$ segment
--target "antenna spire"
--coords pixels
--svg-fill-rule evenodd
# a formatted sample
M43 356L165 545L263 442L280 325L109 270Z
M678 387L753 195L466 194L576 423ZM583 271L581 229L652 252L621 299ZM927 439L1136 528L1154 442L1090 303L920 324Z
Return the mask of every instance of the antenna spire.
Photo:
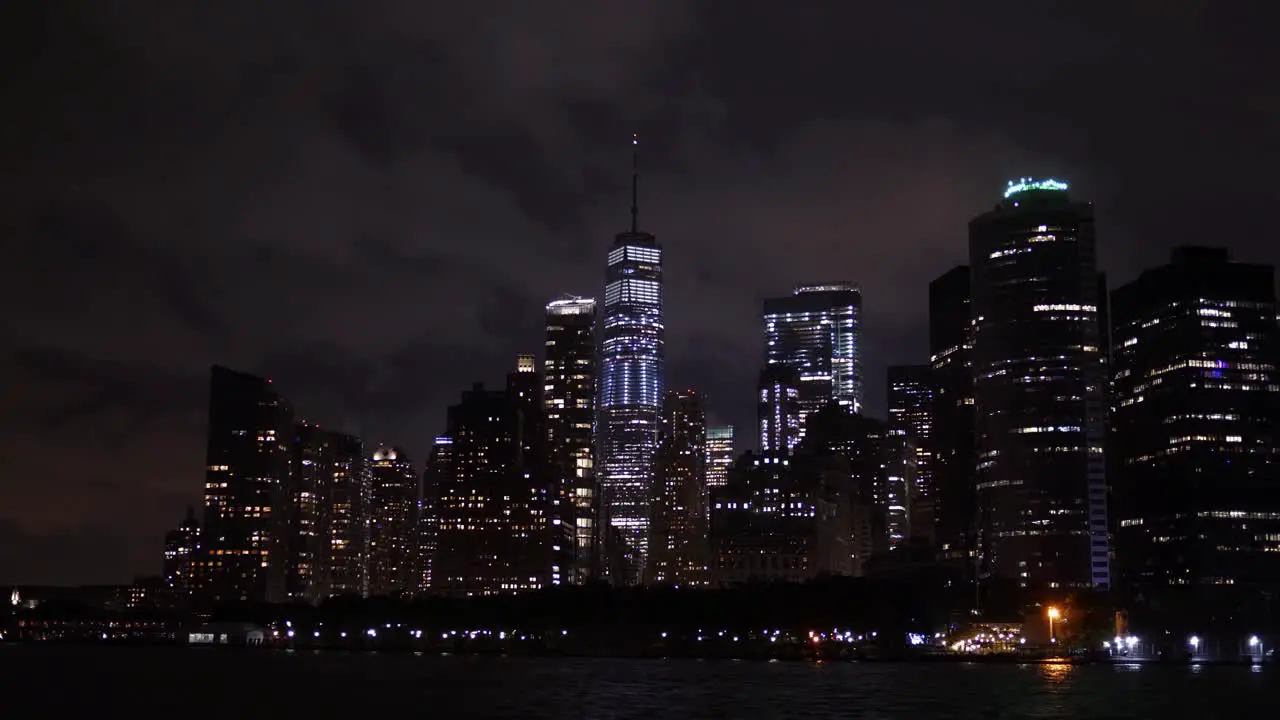
M631 220L631 232L634 234L638 232L638 146L639 144L638 135L633 133L632 137L633 153L633 159Z

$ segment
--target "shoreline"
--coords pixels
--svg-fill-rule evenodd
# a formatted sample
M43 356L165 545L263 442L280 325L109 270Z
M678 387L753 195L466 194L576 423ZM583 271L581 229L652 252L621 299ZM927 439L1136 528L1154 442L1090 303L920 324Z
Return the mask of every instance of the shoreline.
M704 653L671 653L654 650L642 652L589 652L568 650L536 649L518 650L494 648L460 650L456 648L420 647L398 644L370 647L273 643L252 646L244 645L194 644L176 641L23 641L0 641L0 647L48 648L63 647L117 649L165 648L240 654L244 653L381 654L451 657L500 657L633 660L689 660L746 662L914 664L1029 665L1080 665L1185 667L1220 666L1262 668L1275 664L1254 659L1089 657L1049 656L931 654L875 654L838 652Z

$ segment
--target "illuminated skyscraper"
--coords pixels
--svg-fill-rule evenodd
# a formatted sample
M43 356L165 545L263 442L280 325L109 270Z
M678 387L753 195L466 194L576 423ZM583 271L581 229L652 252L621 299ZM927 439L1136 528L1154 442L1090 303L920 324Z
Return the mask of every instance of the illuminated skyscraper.
M708 427L706 434L706 485L708 490L719 487L723 487L727 482L728 472L732 467L735 459L735 435L733 426Z
M186 598L190 595L194 584L194 562L200 546L201 528L196 518L194 508L189 508L186 517L180 525L166 534L163 566L164 582L178 597Z
M596 555L599 511L599 496L594 465L595 447L594 431L596 396L595 300L573 298L554 301L547 305L546 346L543 400L546 418L549 458L557 475L553 515L572 530L571 571L565 575L569 582L580 584L597 574L598 562Z
M317 603L330 595L331 573L331 499L334 470L331 444L332 434L311 423L298 423L294 431L288 494L288 558L287 593L290 601Z
M707 547L706 436L705 414L701 396L694 390L666 391L661 415L650 536L649 581L656 584L695 585L707 584Z
M329 436L329 449L333 474L329 491L329 532L330 594L367 597L369 593L368 557L369 537L370 479L362 441L354 436L332 433Z
M610 524L619 529L619 538L631 548L632 566L628 578L612 578L616 582L638 583L643 576L648 536L649 502L652 494L660 401L664 387L664 339L662 267L662 248L651 233L638 231L638 173L633 170L632 217L631 230L618 234L607 257L603 328L601 342L601 384L599 422L601 461L600 478L605 514Z
M214 365L211 375L204 518L204 539L198 561L198 598L207 602L279 602L285 599L287 517L285 512L293 419L292 411L268 380Z
M509 376L505 390L487 390L479 383L463 395L460 403L449 408L447 437L451 439L449 472L439 478L437 511L438 523L437 545L432 568L432 592L454 596L488 595L539 589L553 583L564 568L557 565L553 541L561 536L552 514L551 491L556 476L545 455L546 428L542 418L541 375L519 368Z
M1104 446L1107 367L1099 305L1104 303L1096 267L1093 213L1091 204L1071 202L1064 182L1027 180L1010 184L1000 205L970 222L970 263L972 270L972 312L977 324L973 350L976 408L977 482L985 572L1017 581L1020 586L1053 594L1079 589L1110 587L1110 567Z
M914 465L914 479L906 489L905 505L912 537L933 539L932 471L934 451L932 439L933 409L933 382L930 365L894 366L888 369L888 392L889 428L891 433L906 438L914 456L908 466Z
M860 413L863 400L863 381L861 371L861 293L856 285L842 282L798 287L791 296L765 300L763 313L766 339L766 361L769 366L782 366L798 372L798 395L800 411L800 433L803 438L805 418L833 400Z
M930 470L935 542L943 559L968 565L976 548L978 518L975 472L975 415L972 355L975 326L971 314L970 270L968 266L957 266L929 284L929 334L932 419L931 440L934 450Z
M398 448L383 446L374 451L368 464L371 483L371 506L369 530L369 556L370 594L374 596L398 596L416 591L418 583L413 577L418 542L416 532L418 479L411 461L403 451Z
M445 436L436 437L422 477L418 509L418 549L417 592L421 594L429 593L433 587L434 559L438 544L438 531L439 517L437 505L441 483L447 481L452 471L452 438Z
M801 409L799 399L799 373L793 368L779 364L767 365L761 372L758 385L758 424L761 453L764 457L773 458L788 455L800 441L801 419Z
M1231 262L1225 249L1179 248L1169 264L1143 272L1138 279L1112 292L1113 342L1112 452L1116 453L1113 482L1117 503L1117 560L1126 585L1149 597L1161 597L1172 591L1189 594L1187 606L1209 607L1210 597L1236 594L1225 612L1236 617L1243 597L1280 589L1280 375L1275 367L1280 356L1280 331L1275 323L1276 295L1273 267Z

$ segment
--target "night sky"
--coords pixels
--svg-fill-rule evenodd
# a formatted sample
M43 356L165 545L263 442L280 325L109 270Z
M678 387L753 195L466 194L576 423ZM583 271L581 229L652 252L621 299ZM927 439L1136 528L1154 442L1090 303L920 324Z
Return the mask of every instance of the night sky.
M860 281L865 297L864 362L871 413L884 413L884 366L925 360L927 282L966 258L966 221L998 202L1006 180L1023 174L1067 179L1076 197L1096 201L1102 262L1116 285L1186 243L1227 245L1242 260L1279 263L1277 159L1280 155L1280 3L1112 2L601 1L425 2L20 0L1 9L0 259L0 582L53 583L121 582L159 570L163 534L202 495L208 368L214 362L269 376L310 420L406 448L419 463L460 392L476 379L498 385L520 351L540 351L543 304L563 294L600 295L606 248L628 221L630 133L642 136L641 226L665 244L668 384L706 390L712 421L734 422L750 437L761 346L760 301L801 281Z

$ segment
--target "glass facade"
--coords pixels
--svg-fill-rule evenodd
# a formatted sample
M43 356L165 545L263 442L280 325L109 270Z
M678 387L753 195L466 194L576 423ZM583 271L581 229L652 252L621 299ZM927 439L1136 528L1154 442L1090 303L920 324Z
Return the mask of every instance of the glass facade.
M268 380L215 365L211 377L204 512L204 540L197 563L197 598L207 602L282 602L285 598L288 519L286 513L292 435L294 427L292 410Z
M832 399L861 413L863 398L863 382L861 370L861 292L855 284L842 282L798 287L791 296L765 300L763 311L767 365L785 367L798 373L798 395L801 438L804 433L804 420Z
M975 325L971 313L970 267L959 265L931 282L929 288L929 332L932 417L931 440L934 449L929 473L932 487L931 498L935 540L941 556L948 561L968 562L976 546L978 512L975 493L975 416L972 356Z
M1105 303L1097 269L1092 205L1073 202L1065 189L1024 181L1025 189L1009 193L999 207L970 221L970 265L972 269L972 314L976 324L973 351L976 408L977 490L984 571L1030 590L1053 593L1109 587L1111 575L1104 448L1107 363L1103 314L1098 306Z
M913 476L905 488L903 503L908 518L909 536L933 539L932 476L934 449L932 438L933 412L933 381L930 365L894 366L888 369L888 405L890 433L905 439L905 447L910 449L912 456L904 465L911 470Z
M627 577L613 580L636 583L643 579L648 537L649 509L653 488L660 402L664 388L664 329L662 299L662 249L652 234L632 231L618 235L607 259L603 328L600 346L601 372L599 422L601 467L600 478L605 513L610 524L619 530L618 537L630 547L631 565Z
M594 299L573 298L555 301L547 305L543 399L551 461L558 473L554 513L570 530L568 541L571 545L568 562L572 569L566 572L566 582L579 584L596 575L598 566L596 553L598 542L599 493L596 480L594 423L596 402L596 373L595 340L596 303Z
M726 484L729 470L733 466L735 449L735 431L733 426L708 427L706 435L706 487L711 488L722 487Z
M1275 323L1276 292L1273 267L1232 262L1224 249L1180 248L1169 264L1149 270L1113 293L1112 436L1117 507L1117 555L1126 584L1149 596L1161 596L1176 588L1249 590L1261 586L1280 587L1280 379L1275 368L1280 354L1280 332Z

